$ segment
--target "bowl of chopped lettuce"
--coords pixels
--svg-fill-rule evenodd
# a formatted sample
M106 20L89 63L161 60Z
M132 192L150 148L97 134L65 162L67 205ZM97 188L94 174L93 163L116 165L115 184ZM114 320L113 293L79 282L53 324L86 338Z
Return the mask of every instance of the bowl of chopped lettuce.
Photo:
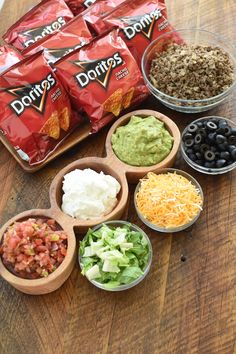
M109 291L119 291L129 289L142 281L149 272L152 260L152 245L146 233L137 226L128 222L127 221L110 221L96 226L88 231L84 238L80 243L79 254L79 261L81 269L81 274L85 276L92 284L101 289Z

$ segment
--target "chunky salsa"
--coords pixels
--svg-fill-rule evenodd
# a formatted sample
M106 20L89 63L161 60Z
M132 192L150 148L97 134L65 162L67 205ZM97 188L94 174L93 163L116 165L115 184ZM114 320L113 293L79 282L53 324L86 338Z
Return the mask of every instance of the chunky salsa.
M63 261L67 253L67 235L64 231L60 229L55 220L51 219L33 218L29 218L28 220L17 222L7 228L6 232L4 233L0 248L0 253L3 263L10 272L22 278L31 279L46 277L51 273L54 272Z

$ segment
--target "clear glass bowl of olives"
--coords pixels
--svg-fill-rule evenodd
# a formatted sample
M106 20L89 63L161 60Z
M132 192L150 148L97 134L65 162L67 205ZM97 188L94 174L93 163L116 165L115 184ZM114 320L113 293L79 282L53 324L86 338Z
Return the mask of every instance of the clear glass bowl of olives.
M198 119L189 124L182 133L181 146L181 152L184 159L193 169L206 174L214 175L226 173L232 170L236 167L236 124L232 121L223 117L213 116L209 116Z

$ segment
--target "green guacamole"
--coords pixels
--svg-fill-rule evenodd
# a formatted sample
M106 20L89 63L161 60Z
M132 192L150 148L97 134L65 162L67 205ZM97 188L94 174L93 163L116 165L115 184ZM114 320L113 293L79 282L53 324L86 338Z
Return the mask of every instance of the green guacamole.
M111 139L113 149L117 157L124 162L130 165L137 166L150 166L161 162L171 151L173 143L173 138L164 126L164 123L153 116L143 118L136 116L132 116L128 124L117 128Z

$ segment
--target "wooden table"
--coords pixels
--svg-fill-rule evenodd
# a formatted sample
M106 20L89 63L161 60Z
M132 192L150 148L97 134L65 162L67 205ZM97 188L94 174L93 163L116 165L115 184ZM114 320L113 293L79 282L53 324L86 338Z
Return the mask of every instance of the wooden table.
M151 231L140 222L134 210L133 201L134 186L130 187L130 202L125 217L143 228L149 235L153 245L154 257L150 273L142 283L131 290L120 293L109 293L97 289L81 276L78 264L67 282L56 292L43 296L28 296L17 291L1 279L0 284L0 352L9 354L44 353L75 353L86 354L101 353L190 354L194 353L207 354L236 354L236 271L236 171L220 176L205 176L187 167L179 156L175 166L187 171L197 178L203 188L205 196L205 208L199 220L190 231L172 235L164 235ZM25 174L1 144L0 158L0 200L1 224L17 213L32 208L49 208L48 190L51 181L57 172L69 163L84 156L103 156L107 128L77 146L34 175ZM178 28L200 27L226 36L236 46L236 0L168 0L167 3L171 22ZM37 1L29 0L6 0L1 13L0 34ZM196 116L173 113L151 98L142 106L158 110L174 119L181 129ZM208 113L227 117L236 121L236 93L220 107Z

